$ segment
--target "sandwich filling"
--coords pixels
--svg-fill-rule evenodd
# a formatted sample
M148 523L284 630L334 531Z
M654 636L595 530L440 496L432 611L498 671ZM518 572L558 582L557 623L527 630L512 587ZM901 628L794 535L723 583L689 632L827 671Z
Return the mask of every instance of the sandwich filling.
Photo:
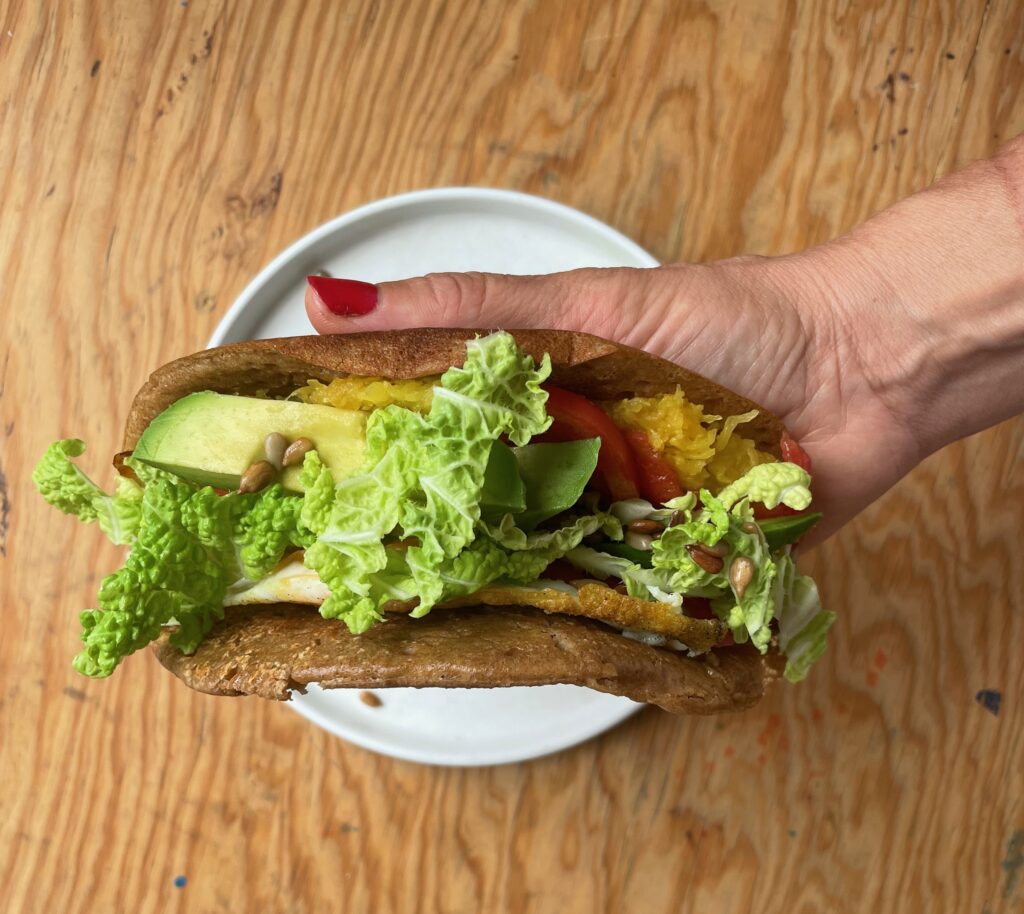
M717 417L687 399L684 391L598 403L549 384L550 358L536 362L504 332L468 341L465 363L436 377L399 381L352 377L310 382L284 399L198 392L176 401L150 423L132 454L117 462L121 475L112 495L93 484L71 460L85 451L82 441L68 438L49 447L33 477L49 503L101 528L114 542L131 546L124 565L101 584L97 608L81 613L83 650L75 660L76 670L100 678L173 625L172 644L188 654L196 649L227 607L256 603L306 603L360 634L396 612L416 618L457 605L532 605L549 612L587 616L655 647L700 653L733 641L786 654L786 678L799 681L822 652L834 615L821 609L815 584L795 571L791 547L812 524L809 460L796 443L784 437L781 461L741 434L757 412Z

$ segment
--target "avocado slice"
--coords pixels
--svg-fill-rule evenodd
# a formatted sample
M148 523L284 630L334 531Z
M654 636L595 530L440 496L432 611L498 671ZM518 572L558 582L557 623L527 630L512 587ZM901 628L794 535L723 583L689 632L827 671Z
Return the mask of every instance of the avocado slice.
M304 436L313 442L321 458L336 480L344 479L359 470L364 456L366 415L360 412L294 401L262 399L206 391L191 394L177 401L153 419L140 438L134 452L134 458L198 484L227 489L237 489L242 474L254 461L265 459L262 442L269 433L278 432L291 441ZM299 465L284 469L281 483L291 491L301 492Z

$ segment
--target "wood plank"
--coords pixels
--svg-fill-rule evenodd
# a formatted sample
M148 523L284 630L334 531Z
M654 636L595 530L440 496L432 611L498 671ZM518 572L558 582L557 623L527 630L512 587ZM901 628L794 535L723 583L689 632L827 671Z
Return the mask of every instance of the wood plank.
M487 770L434 770L376 757L322 734L282 706L202 697L179 687L148 657L133 658L111 681L87 682L72 672L77 610L88 606L118 552L40 502L28 474L48 441L75 433L93 445L83 464L101 477L133 393L153 366L201 346L238 291L277 250L322 220L367 200L417 187L462 183L518 188L578 206L622 229L664 260L792 251L826 239L1023 129L1024 18L1013 0L882 4L733 2L437 2L36 4L15 0L0 8L0 466L9 508L0 523L0 668L10 672L0 690L0 882L7 911L342 911L700 911L1011 910L1024 899L1024 876L1011 889L1013 836L1024 830L1023 666L1015 660L1024 632L1024 578L1018 544L1024 517L1024 425L1011 422L933 457L806 563L841 616L830 658L803 688L778 689L755 711L727 718L682 721L650 710L596 741L550 759ZM973 701L981 687L1003 692L998 717Z

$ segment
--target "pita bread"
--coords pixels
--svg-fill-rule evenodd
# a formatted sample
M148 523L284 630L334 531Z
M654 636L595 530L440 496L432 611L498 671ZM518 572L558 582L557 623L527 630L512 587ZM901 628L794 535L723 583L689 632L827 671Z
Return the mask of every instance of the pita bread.
M778 655L762 656L748 647L724 648L696 658L624 638L615 629L580 616L599 617L620 627L673 626L673 635L699 651L720 639L721 627L717 620L671 620L659 604L644 604L597 584L582 587L571 603L559 591L522 588L489 588L486 596L460 600L419 620L393 616L361 636L351 636L342 623L321 618L314 608L280 603L232 608L191 657L180 654L163 639L154 648L161 662L191 687L214 694L286 698L291 690L315 682L324 687L452 686L479 687L572 683L652 703L677 713L711 713L748 707L759 699L767 682L778 674ZM154 372L135 398L126 424L124 450L132 450L150 421L175 401L194 391L285 396L312 379L325 382L348 375L404 379L436 375L464 360L466 341L488 330L418 329L401 331L253 341L207 350L169 363ZM778 455L783 423L769 411L686 369L644 352L586 334L566 331L512 331L519 346L537 358L551 354L552 383L596 400L671 393L678 387L710 413L727 416L758 409L759 416L743 428L760 449Z

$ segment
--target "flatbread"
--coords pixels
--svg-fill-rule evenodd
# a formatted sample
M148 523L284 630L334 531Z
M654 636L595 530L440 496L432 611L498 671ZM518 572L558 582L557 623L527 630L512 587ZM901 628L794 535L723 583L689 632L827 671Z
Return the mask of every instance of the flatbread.
M281 603L232 608L192 656L184 656L163 639L153 648L164 665L194 689L217 694L251 694L283 700L290 690L316 681L325 687L451 686L492 687L570 682L652 703L674 712L707 713L744 708L756 702L778 670L778 654L761 655L746 646L717 649L697 659L627 639L614 629L575 614L589 612L621 627L676 626L676 635L698 650L720 639L720 624L709 620L672 621L667 606L640 603L597 584L592 592L584 587L573 605L555 606L557 591L503 587L486 601L502 608L465 607L466 600L417 620L394 616L363 635L352 637L342 623L322 619L314 609ZM131 451L150 421L179 398L196 391L284 396L313 379L327 383L335 377L362 376L399 380L435 375L464 362L466 341L490 331L454 329L411 330L251 341L208 350L173 361L155 371L134 400L125 428L124 450ZM744 425L744 436L779 458L783 423L768 410L680 366L644 352L587 334L567 331L510 330L518 345L538 359L548 352L553 364L552 383L596 400L674 393L677 387L711 413L727 416L758 409L758 418Z
M378 689L392 687L493 687L558 684L575 684L653 704L673 713L709 714L748 708L760 699L767 683L778 675L780 658L775 654L761 656L750 646L733 646L694 658L627 639L602 624L583 619L552 615L527 607L457 609L432 613L420 620L392 616L362 635L353 636L341 621L323 619L313 607L284 604L232 608L190 657L171 647L165 634L153 647L161 663L193 689L214 695L253 695L282 701L314 682L325 688Z
M207 350L170 362L155 371L134 399L126 425L123 450L132 450L149 422L178 399L194 391L209 390L221 393L287 395L313 379L328 383L332 378L356 375L397 380L435 375L464 362L466 341L491 331L456 329L420 329L412 330L298 337L244 342ZM709 413L725 416L758 410L758 417L743 426L743 436L752 439L760 449L779 457L783 423L768 410L687 369L645 352L583 333L548 330L509 330L519 346L538 360L548 352L553 364L552 383L596 400L668 394L680 386L692 402L703 404Z

